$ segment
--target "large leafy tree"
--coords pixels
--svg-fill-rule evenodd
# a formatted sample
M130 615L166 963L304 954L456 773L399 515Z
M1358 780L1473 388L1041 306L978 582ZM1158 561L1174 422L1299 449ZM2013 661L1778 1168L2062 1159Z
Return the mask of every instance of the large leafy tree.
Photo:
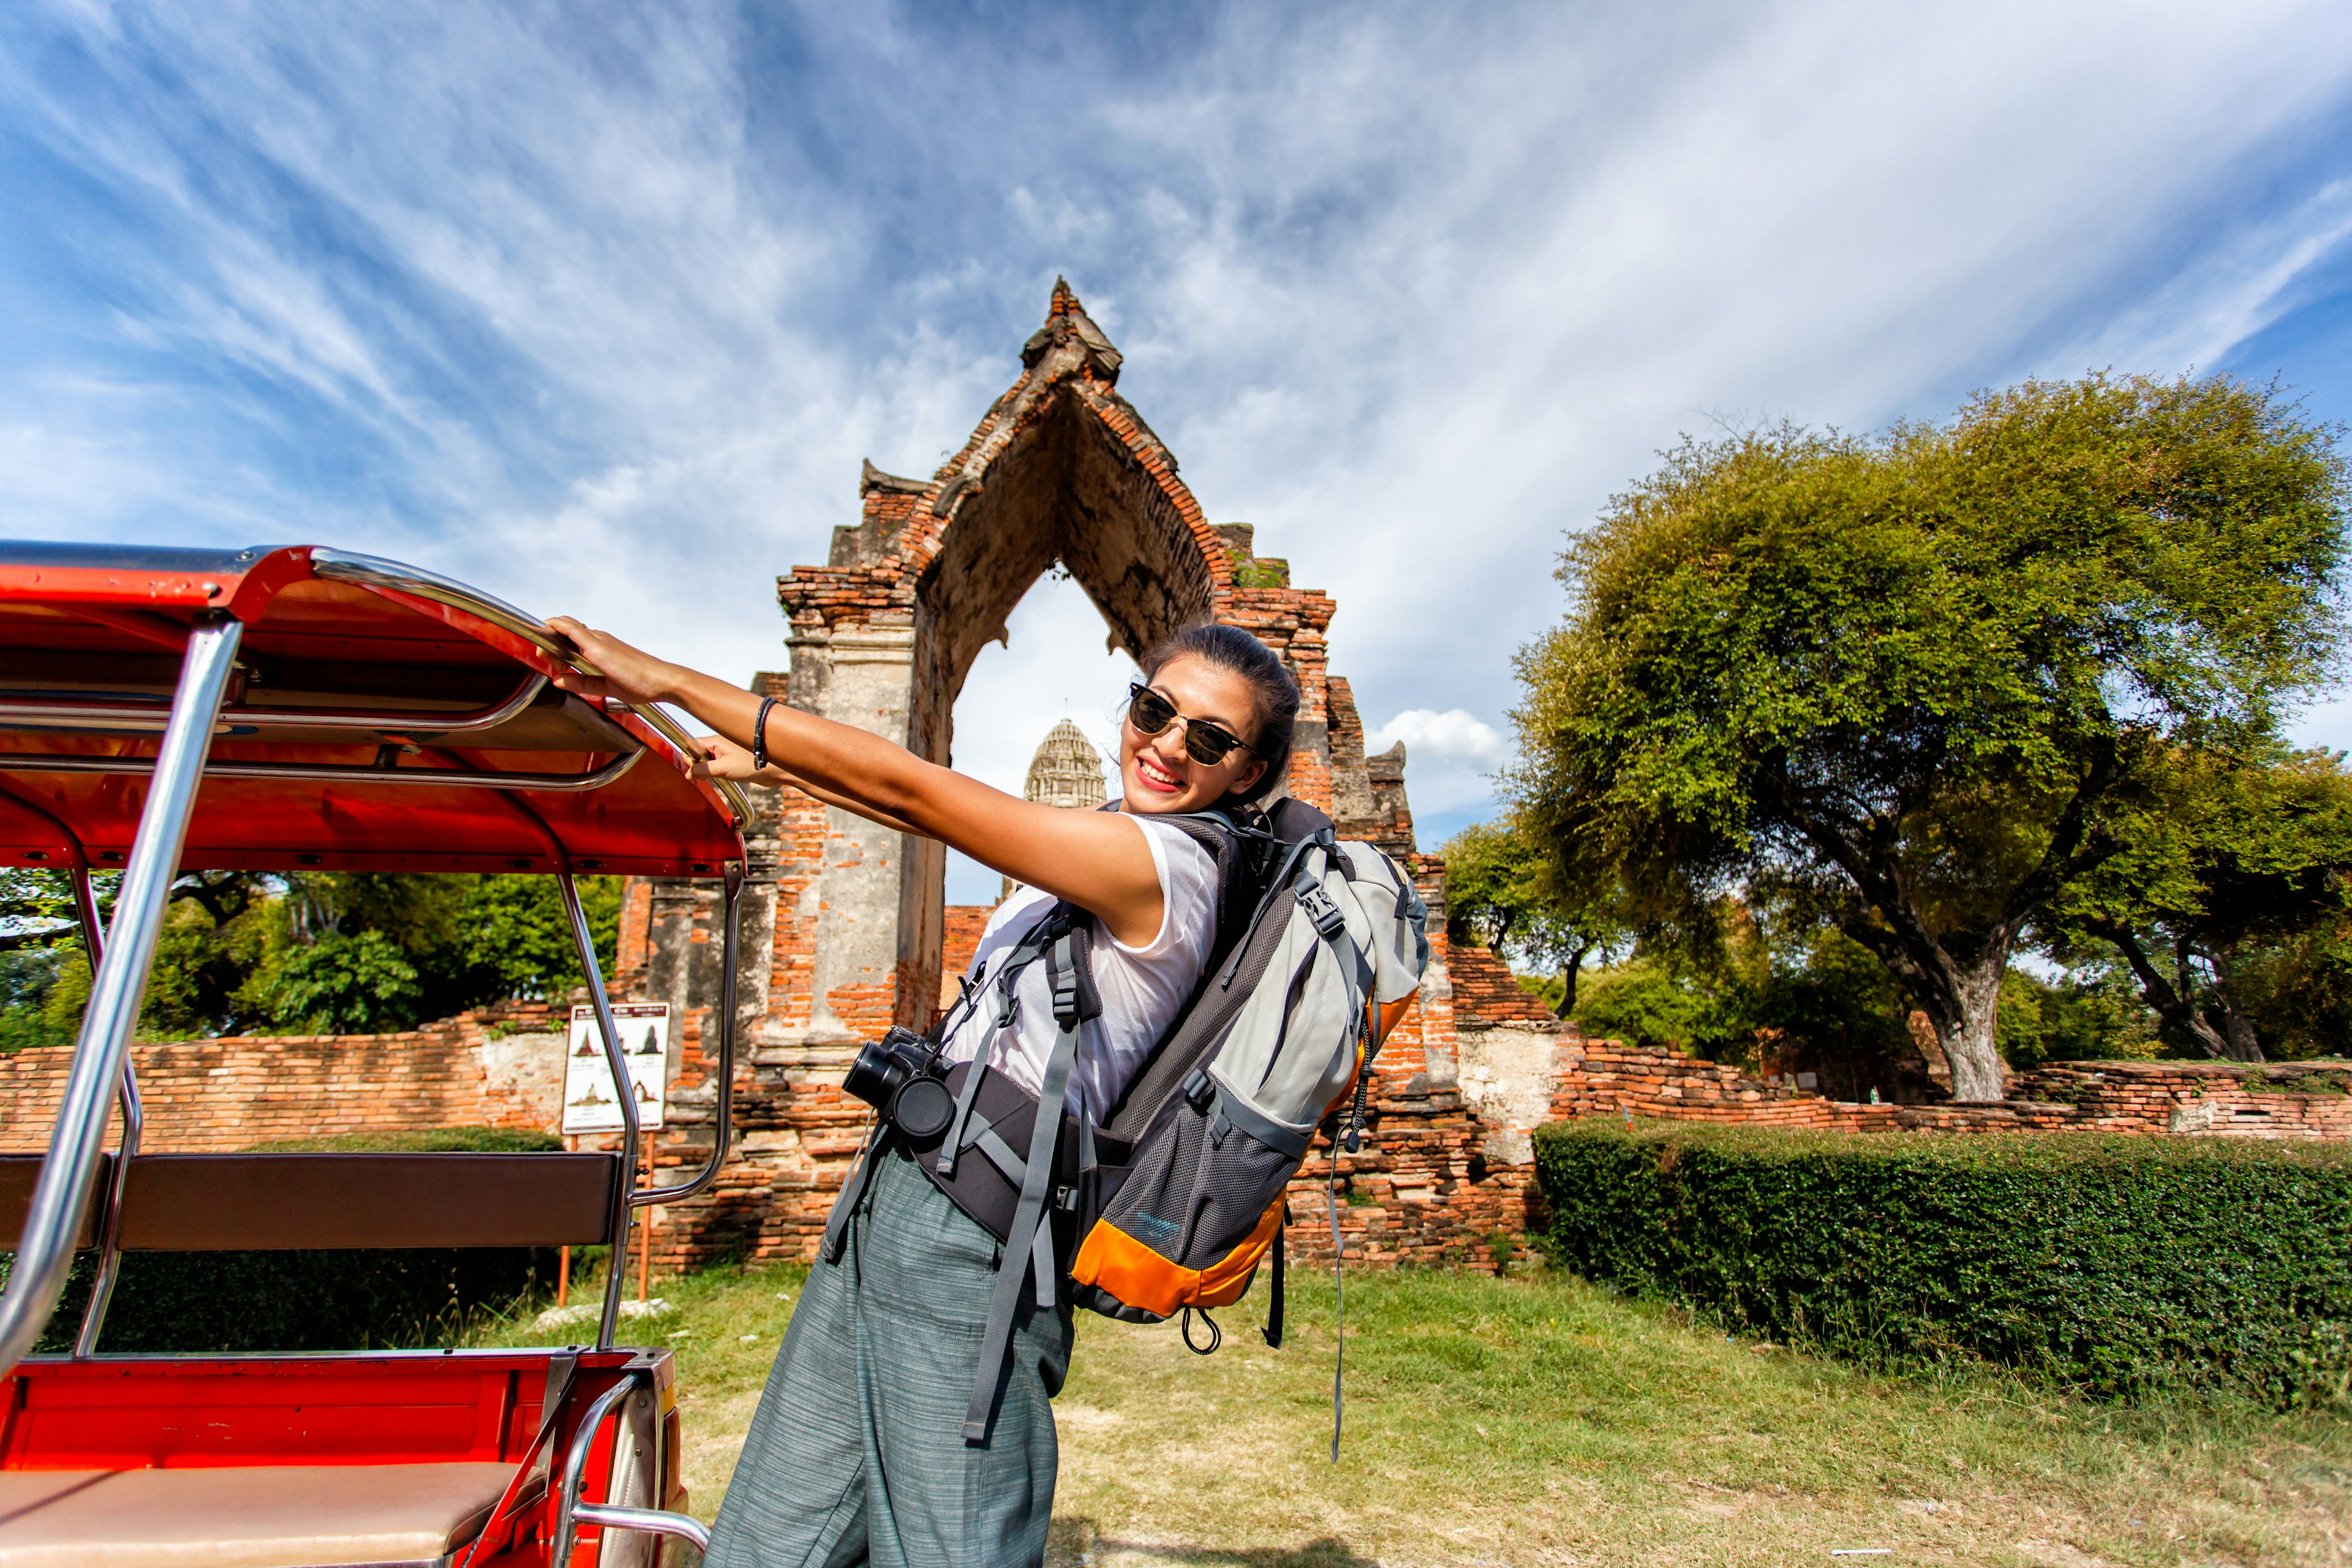
M2060 892L2119 852L2129 809L2179 749L2243 748L2275 731L2282 703L2325 673L2336 647L2333 598L2343 552L2347 473L2331 438L2273 393L2226 380L2095 377L1978 395L1948 425L1904 424L1874 439L1784 427L1680 447L1569 546L1561 573L1572 596L1566 624L1522 651L1520 809L1563 858L1612 862L1661 920L1754 880L1807 892L1881 963L1937 1031L1961 1099L1998 1098L2005 1081L1996 1037L1999 991L2019 934Z
M2114 947L2137 982L2147 1005L2176 1032L2214 1058L2257 1063L2264 1058L2256 1016L2279 950L2299 946L2309 960L2340 969L2351 958L2345 927L2352 924L2352 777L2336 753L2273 749L2252 759L2182 751L2172 757L2119 853L2062 896L2053 911L2062 942L2092 936Z

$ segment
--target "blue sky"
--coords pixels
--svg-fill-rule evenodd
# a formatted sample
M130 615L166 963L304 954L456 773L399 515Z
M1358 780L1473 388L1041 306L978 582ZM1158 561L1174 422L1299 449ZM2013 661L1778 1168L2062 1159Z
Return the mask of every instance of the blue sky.
M565 609L736 677L783 662L772 581L855 516L858 459L928 473L1009 380L1059 272L1128 354L1123 387L1172 447L1213 520L1256 523L1262 548L1339 600L1333 651L1381 739L1405 737L1426 840L1479 812L1507 729L1512 651L1559 615L1558 544L1681 432L1775 416L1860 428L1945 413L1970 389L2034 374L2210 368L2292 384L2323 418L2352 416L2352 9L2339 4L1782 4L1190 6L223 4L159 7L30 0L0 14L0 532L37 537L344 543L454 572L544 614ZM1066 584L1033 595L959 705L960 763L1016 786L1030 745L1064 711L1102 733L1118 678L1084 600ZM2320 703L2305 737L2352 746L2352 706Z

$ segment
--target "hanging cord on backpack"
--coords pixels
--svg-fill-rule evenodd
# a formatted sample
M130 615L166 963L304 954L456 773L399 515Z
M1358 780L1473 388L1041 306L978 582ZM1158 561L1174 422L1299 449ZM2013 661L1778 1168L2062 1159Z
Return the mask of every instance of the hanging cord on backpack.
M1286 1228L1293 1221L1286 1195L1283 1202L1282 1226L1276 1231L1271 1248L1272 1275L1267 1321L1261 1331L1262 1337L1269 1348L1280 1349L1283 1340L1285 1308L1285 1244Z
M1343 1404L1342 1395L1344 1367L1344 1282L1339 1262L1343 1247L1339 1222L1336 1187L1340 1151L1339 1141L1336 1136L1332 1143L1332 1158L1327 1183L1327 1199L1334 1251L1335 1288L1335 1368L1333 1400L1334 1418L1330 1462L1338 1464L1340 1444Z
M1338 1464L1342 1429L1344 1361L1344 1280L1341 1267L1343 1246L1339 1222L1336 1186L1342 1141L1341 1129L1335 1125L1330 1169L1327 1184L1327 1197L1334 1250L1335 1287L1335 1369L1333 1400L1334 1415L1331 1463ZM1378 1048L1371 1037L1369 1013L1359 1027L1360 1063L1352 1105L1344 1131L1345 1149L1351 1154L1360 1150L1372 1058Z

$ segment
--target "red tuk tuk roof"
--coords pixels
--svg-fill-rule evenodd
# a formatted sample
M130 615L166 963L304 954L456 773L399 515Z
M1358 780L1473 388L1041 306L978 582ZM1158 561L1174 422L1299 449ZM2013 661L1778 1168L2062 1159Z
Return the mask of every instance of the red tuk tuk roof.
M465 585L400 563L309 545L232 551L0 542L0 865L121 865L129 851L190 628L199 616L226 612L246 626L181 862L185 868L413 871L559 870L556 839L580 871L698 876L743 858L744 796L732 785L692 778L688 736L662 711L593 702L552 687L547 678L584 665L532 616Z

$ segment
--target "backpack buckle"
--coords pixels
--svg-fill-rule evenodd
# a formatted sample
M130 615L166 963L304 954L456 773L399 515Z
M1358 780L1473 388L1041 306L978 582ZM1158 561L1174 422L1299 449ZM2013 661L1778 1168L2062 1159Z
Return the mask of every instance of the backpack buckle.
M1215 1086L1204 1069L1196 1067L1187 1077L1181 1087L1182 1095L1197 1112L1206 1115L1215 1098Z
M1326 940L1335 940L1345 929L1344 915L1336 902L1319 883L1305 882L1297 889L1297 903L1306 912Z
M1057 1185L1053 1194L1053 1206L1061 1213L1075 1213L1078 1205L1079 1193L1076 1185Z
M1052 1008L1057 1023L1065 1029L1075 1029L1082 1020L1077 983L1075 971L1055 975L1052 994Z

